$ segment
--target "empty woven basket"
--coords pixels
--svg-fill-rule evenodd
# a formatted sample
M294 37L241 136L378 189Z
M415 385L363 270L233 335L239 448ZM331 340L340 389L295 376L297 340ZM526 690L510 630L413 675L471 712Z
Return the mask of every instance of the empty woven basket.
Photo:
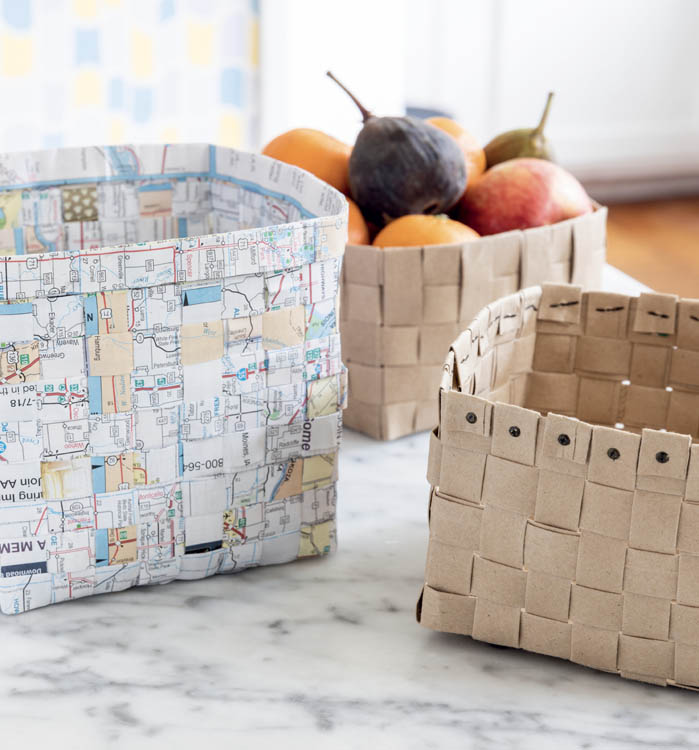
M428 478L432 487L426 583L418 607L418 620L428 628L469 635L476 639L567 659L590 667L657 684L699 688L699 445L693 445L699 434L699 300L679 300L672 295L644 294L637 298L606 292L583 293L578 286L546 285L508 296L485 308L453 344L446 360L440 394L440 425L431 438Z
M194 578L328 553L335 545L336 462L345 389L337 319L337 287L346 237L347 203L341 194L303 170L260 156L204 144L155 144L0 154L0 612L12 614L58 602L142 585Z

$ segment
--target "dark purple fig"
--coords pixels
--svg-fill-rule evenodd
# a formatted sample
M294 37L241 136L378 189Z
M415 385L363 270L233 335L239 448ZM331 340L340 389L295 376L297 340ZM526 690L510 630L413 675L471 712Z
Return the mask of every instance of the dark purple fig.
M357 138L349 160L349 182L351 194L367 219L381 225L395 218L409 214L443 214L454 205L464 192L467 178L464 156L455 139L433 125L413 117L377 117L367 110L346 87L329 72L329 76L352 98L362 114L364 125Z

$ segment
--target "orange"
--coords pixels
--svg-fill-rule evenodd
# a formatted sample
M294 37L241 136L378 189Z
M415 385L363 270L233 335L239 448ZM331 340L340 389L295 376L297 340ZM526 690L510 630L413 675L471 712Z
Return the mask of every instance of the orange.
M355 202L347 198L349 205L348 244L355 245L370 245L370 240L369 229L359 208Z
M268 143L262 150L262 154L305 169L345 194L349 194L348 165L351 150L350 146L321 131L307 128L296 128L281 134Z
M419 214L403 216L391 222L378 233L372 245L383 247L423 246L431 245L460 243L478 238L479 234L465 224L442 215L428 215Z
M467 190L482 175L486 168L486 156L484 150L473 135L452 119L444 117L427 118L427 122L444 131L455 139L464 153L467 169Z

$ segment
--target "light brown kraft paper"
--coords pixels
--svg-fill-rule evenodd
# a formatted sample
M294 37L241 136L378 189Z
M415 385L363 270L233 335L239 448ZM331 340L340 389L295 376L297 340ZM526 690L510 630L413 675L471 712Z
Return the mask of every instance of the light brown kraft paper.
M676 338L676 331L640 333L632 330L637 309L661 312L678 325L683 310L695 310L694 302L650 298L639 303L623 295L586 294L575 288L552 285L543 294L548 310L531 291L487 307L453 346L447 359L441 387L439 425L431 435L427 477L431 485L430 544L426 573L429 607L423 599L419 617L424 625L557 657L652 684L699 688L699 442L699 392L667 389L670 367L656 386L633 384L633 350L638 346L661 353L667 349L662 337ZM504 311L516 317L533 301L538 307L537 332L545 341L526 372L513 369L512 332L499 324ZM567 349L576 352L572 372L536 371L536 367L561 367L551 340L576 339ZM497 401L522 378L528 381L519 405ZM628 416L637 430L614 423ZM691 428L685 433L676 429L678 422ZM607 424L590 424L590 414ZM529 336L522 324L515 335ZM682 334L694 346L693 334Z
M379 326L372 322L364 322L356 320L352 320L342 323L342 335L343 357L346 362L356 362L367 365L417 365L419 361L419 346L420 330L415 327L389 327Z
M354 398L343 413L343 422L345 426L362 432L378 440L392 440L405 435L430 429L438 421L438 411L436 402L432 399L420 402L416 401L384 405L362 403Z
M558 224L531 229L523 233L521 285L525 287L531 286L544 278L551 282L567 282L571 280L572 255L570 251L572 244L572 223L567 221Z
M404 330L405 342L395 335L370 333L367 343L359 341L359 328L350 326L352 322L373 323L380 328L418 329L418 361L423 364L437 364L443 361L445 350L461 328L484 306L493 300L516 291L521 285L544 281L573 281L583 286L599 283L604 260L606 208L597 207L594 213L551 226L490 236L459 244L419 248L383 248L348 246L344 262L341 315L343 343L346 359L369 365L409 364L415 358L414 335ZM486 322L480 336L514 337L521 324L506 312ZM482 369L471 373L479 389L491 387L491 378L499 379L498 369ZM416 416L412 430L435 426ZM525 354L520 347L511 350L514 358ZM524 382L517 392L523 394Z
M422 275L422 250L418 248L389 248L385 251L384 266L384 283L382 304L383 310L383 322L387 325L417 325L423 322L424 300L424 289Z

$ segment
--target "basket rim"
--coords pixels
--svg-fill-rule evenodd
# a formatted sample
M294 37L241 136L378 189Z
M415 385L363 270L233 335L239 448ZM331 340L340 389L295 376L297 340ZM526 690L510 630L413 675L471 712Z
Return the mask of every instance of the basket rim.
M193 142L181 143L122 144L103 146L70 147L24 151L0 152L0 194L16 191L111 183L126 183L136 181L156 182L170 179L203 178L235 184L248 191L256 192L286 201L297 207L305 216L297 221L265 225L244 229L186 237L174 237L158 240L102 246L79 250L59 250L28 254L0 254L0 262L26 262L29 258L37 262L64 260L72 261L81 257L91 257L108 252L126 252L131 248L161 249L166 245L180 252L200 251L201 247L185 248L203 239L207 240L207 246L231 245L249 237L250 233L274 227L281 229L317 228L348 220L349 205L343 194L306 170L263 155L229 147ZM130 153L137 164L161 154L162 168L160 172L115 171L111 174L60 176L62 158L79 162L92 159L103 162L103 169L121 170L119 155ZM199 161L200 169L189 171L166 171L166 154L181 152L184 158L186 149L190 151L190 159ZM38 162L56 176L40 180L31 180L29 170ZM287 193L276 191L273 186L280 180L269 177L274 171L287 178L294 190ZM304 198L308 202L315 200L328 210L314 215L302 202ZM217 157L227 158L233 166L227 174L217 169ZM235 172L255 173L260 176L257 182L236 177Z
M499 314L491 319L492 312L497 312L497 306L509 301L525 300L534 305L538 321L540 316L539 304L545 289L564 288L578 291L581 297L586 297L591 294L607 294L625 298L630 303L641 298L664 297L674 297L676 307L680 302L699 303L699 298L681 298L677 296L653 292L641 292L637 294L626 294L605 290L589 290L577 285L562 283L544 283L519 290L496 300L482 308L469 324L451 344L443 365L443 374L439 389L440 402L442 393L452 392L462 394L491 405L508 403L495 400L489 397L492 388L488 388L488 396L478 395L454 387L457 374L457 345L463 340L467 340L469 346L479 345L484 337L480 334L481 320L488 314L487 328L499 321ZM637 435L641 434L621 427L604 425L586 421L576 417L566 417L574 420L583 426L594 428L610 428L622 433ZM663 434L689 436L693 442L698 439L688 433L678 433L668 430L656 430L644 426L641 431L662 432ZM522 410L546 419L548 415L559 416L556 412L547 412L546 416L539 410L525 406L518 406ZM514 337L518 339L523 327L523 318ZM628 340L628 335L621 340ZM675 332L677 324L675 320ZM436 429L440 429L441 423Z

